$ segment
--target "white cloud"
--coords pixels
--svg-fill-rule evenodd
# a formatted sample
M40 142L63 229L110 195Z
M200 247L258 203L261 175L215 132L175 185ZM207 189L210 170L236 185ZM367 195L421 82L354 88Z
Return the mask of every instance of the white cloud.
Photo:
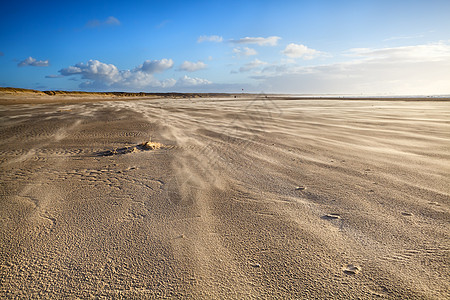
M89 60L86 64L82 63L79 63L73 66L70 66L59 71L61 75L65 76L76 75L82 75L83 79L97 80L109 83L119 82L123 77L123 73L122 75L114 64L106 64L101 62L97 60Z
M186 75L185 75L176 82L177 86L190 86L207 85L213 83L210 81L205 79L197 78L193 78L189 77Z
M163 72L168 69L172 68L174 63L172 59L162 59L160 60L156 60L150 61L152 60L146 60L143 64L138 67L137 67L136 71L141 71L147 73L153 74L154 73L159 73Z
M211 42L222 42L223 40L222 36L214 35L209 36L203 35L204 36L200 36L197 40L198 43L201 43L206 41Z
M266 65L267 63L257 59L254 59L254 60L246 64L239 69L239 72L247 72L251 70L253 70L263 65Z
M264 38L262 37L245 37L238 40L234 40L230 41L233 43L240 44L257 44L260 46L276 46L280 37L274 36Z
M161 82L161 87L163 88L167 88L175 86L177 82L178 81L172 78L168 78L170 79L166 79L162 81Z
M314 58L318 56L322 52L307 47L307 46L300 44L291 43L286 46L286 48L281 52L285 55L292 58L301 58L307 60L313 59Z
M44 67L49 66L49 60L44 60L46 61L40 60L39 61L34 58L30 56L24 60L18 63L18 67L29 66Z
M170 85L170 81L161 81L155 78L152 74L140 71L131 71L128 70L120 72L121 76L119 81L115 82L110 85L111 87L120 88L126 88L131 89L140 88L140 89L148 87L164 87Z
M119 70L114 64L108 64L95 60L90 60L86 63L79 63L60 70L59 73L63 76L69 76L80 75L84 81L80 84L80 88L94 90L131 90L157 87L162 88L170 87L176 85L176 80L172 79L168 79L161 81L153 76L154 73L162 72L172 67L174 62L170 59L163 59L159 60L148 60L132 70Z
M91 28L93 28L103 26L117 26L121 24L119 20L116 18L112 16L109 16L106 20L102 21L95 19L91 20L86 23L86 27Z
M234 53L238 56L251 56L259 54L257 52L257 51L251 48L247 47L242 48L238 47L233 49L233 53Z
M163 59L159 60L148 60L132 70L119 70L114 64L108 64L95 60L90 60L86 63L81 63L59 70L61 76L81 76L82 81L80 88L86 90L98 90L105 91L109 90L122 91L153 90L153 91L181 90L188 88L200 87L212 84L212 82L206 79L191 77L185 75L177 80L170 78L163 80L159 80L153 76L154 73L161 72L173 66L173 61L170 59ZM55 78L60 76L55 75L51 75L47 78Z
M201 61L195 62L184 61L181 65L178 70L181 71L193 72L196 71L204 69L208 66L207 65Z

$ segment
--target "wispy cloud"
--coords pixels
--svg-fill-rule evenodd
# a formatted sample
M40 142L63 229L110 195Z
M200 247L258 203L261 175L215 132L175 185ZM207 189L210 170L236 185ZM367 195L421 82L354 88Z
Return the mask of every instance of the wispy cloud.
M430 94L450 94L450 79L450 43L439 43L400 47L370 49L372 48L359 48L347 50L347 57L351 57L349 61L338 63L305 67L295 64L289 64L271 65L264 68L260 74L250 77L259 80L261 85L275 93L279 92L300 93L337 93L348 94L352 93L371 94L388 94L392 95L409 94L421 95Z
M49 66L49 60L37 60L31 56L18 63L19 68L20 67L27 66L44 67Z
M52 78L50 79L57 78L61 78L65 77L62 75L58 75L53 74L49 75L46 75L45 78Z
M256 55L258 54L256 50L248 47L239 48L241 47L237 47L233 49L233 53L234 53L238 56L251 56Z
M156 28L159 29L163 28L164 27L169 23L172 21L170 20L165 20L156 25Z
M286 46L286 48L281 52L285 55L291 58L301 58L306 60L310 60L320 55L321 53L320 51L313 49L307 47L307 46L300 44L291 43Z
M382 59L390 61L436 61L450 59L450 44L443 42L426 44L419 45L398 47L382 48L375 49L369 48L353 48L348 51L349 56L364 58L367 60Z
M192 72L204 69L208 66L207 65L201 61L196 62L184 61L177 70L182 71Z
M105 21L104 24L109 25L119 25L121 24L119 20L116 18L112 16L108 17Z
M423 38L425 36L422 34L418 35L406 36L400 36L392 37L382 40L385 41L402 40L413 39Z
M102 21L101 20L95 19L91 20L86 23L86 27L91 28L99 27L104 26L117 26L121 24L121 22L116 18L112 16L109 16L108 18Z
M239 72L246 72L259 68L260 66L267 65L267 63L258 59L254 59L254 60L248 63L241 67L240 66Z
M198 43L207 42L217 42L219 43L223 41L223 38L221 36L215 35L208 36L206 35L202 35L204 36L200 36L197 40Z
M236 40L231 40L232 43L239 44L256 44L260 46L276 46L281 37L275 36L265 37L246 37Z

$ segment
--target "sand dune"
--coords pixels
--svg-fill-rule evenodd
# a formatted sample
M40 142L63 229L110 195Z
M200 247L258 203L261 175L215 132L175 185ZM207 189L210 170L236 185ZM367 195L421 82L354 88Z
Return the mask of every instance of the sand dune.
M450 170L450 101L430 101L287 99L280 97L241 96L237 99L224 97L177 100L162 98L58 104L27 104L0 106L0 179L0 260L0 298L28 297L137 298L169 297L207 299L307 298L364 298L441 299L450 298L450 225L450 186L447 181ZM142 141L161 142L159 149L145 151Z

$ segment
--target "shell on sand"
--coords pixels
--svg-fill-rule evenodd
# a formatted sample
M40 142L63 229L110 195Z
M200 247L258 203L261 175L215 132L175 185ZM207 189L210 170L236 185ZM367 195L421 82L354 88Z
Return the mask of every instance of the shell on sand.
M341 219L341 216L338 214L328 214L324 216L324 218L329 219Z
M344 268L343 269L344 273L349 274L357 274L361 271L361 267L356 265L350 264L348 265Z

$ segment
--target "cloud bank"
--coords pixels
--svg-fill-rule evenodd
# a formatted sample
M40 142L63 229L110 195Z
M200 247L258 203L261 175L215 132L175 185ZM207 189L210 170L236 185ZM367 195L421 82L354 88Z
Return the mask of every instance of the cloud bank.
M19 68L20 67L27 66L44 67L49 66L49 60L37 60L31 56L18 63Z
M365 58L369 60L380 59L394 61L406 61L410 62L427 61L438 61L450 59L450 44L443 42L438 43L427 44L421 45L409 46L386 48L377 49L365 48L353 48L348 51L350 57L351 56Z
M424 95L449 94L450 71L450 44L443 42L437 43L411 46L373 49L369 48L359 48L351 49L344 54L352 59L348 61L339 63L306 67L293 64L270 65L263 69L262 74L251 78L259 80L260 85L265 87L268 91L276 93L319 93L390 95Z
M173 67L173 63L172 59L163 59L159 60L145 60L142 64L131 70L120 70L114 65L101 62L97 60L90 60L86 63L79 63L59 70L60 75L50 75L46 78L54 78L74 76L81 76L82 82L79 87L86 90L100 90L107 91L111 90L132 91L150 89L155 90L164 90L170 88L179 88L211 84L209 80L198 78L192 78L185 75L178 80L172 78L161 80L154 77L154 74L163 72Z
M410 94L423 95L450 94L450 41L410 46L377 48L355 48L339 53L333 53L333 57L339 57L339 62L323 63L329 60L322 60L322 65L304 61L316 57L328 57L325 53L300 44L289 44L283 48L268 49L278 53L278 61L267 62L256 58L231 71L232 74L241 73L235 77L239 82L230 82L226 84L214 83L206 79L185 75L175 79L164 75L163 79L158 79L159 74L175 68L173 59L147 60L130 70L120 70L114 65L95 60L77 64L61 69L58 75L50 75L46 78L69 77L81 81L80 89L103 91L111 90L120 91L188 91L194 92L221 91L237 92L241 90L240 86L246 86L246 91L276 93L353 94L376 95L402 95ZM206 64L200 61L195 62L185 61L175 70L187 72L194 72L205 68ZM253 49L239 45L233 49L234 54L249 57ZM41 65L46 62L28 58L24 64ZM226 67L233 67L233 63Z

